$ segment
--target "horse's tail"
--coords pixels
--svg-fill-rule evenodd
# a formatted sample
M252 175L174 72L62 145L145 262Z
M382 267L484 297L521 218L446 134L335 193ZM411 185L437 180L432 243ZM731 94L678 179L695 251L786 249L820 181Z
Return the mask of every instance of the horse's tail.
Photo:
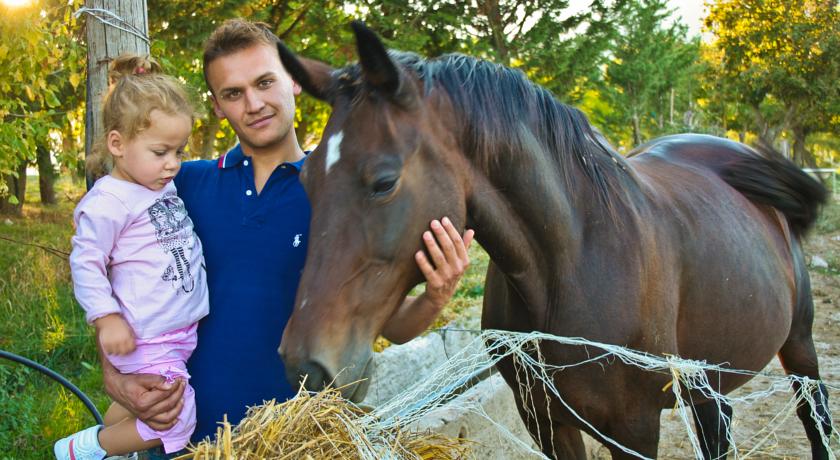
M731 186L755 203L772 206L783 213L789 222L792 232L799 238L815 223L820 207L827 201L828 193L824 186L779 153L768 149L762 149L763 156L753 152L741 156L724 166L720 172L720 177Z

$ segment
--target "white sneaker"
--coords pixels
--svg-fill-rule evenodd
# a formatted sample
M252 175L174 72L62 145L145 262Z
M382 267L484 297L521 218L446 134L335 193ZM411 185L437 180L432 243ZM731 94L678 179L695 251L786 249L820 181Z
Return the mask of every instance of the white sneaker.
M106 456L106 452L101 447L98 440L98 433L102 427L100 424L86 429L69 436L58 441L54 445L54 453L57 460L103 460Z

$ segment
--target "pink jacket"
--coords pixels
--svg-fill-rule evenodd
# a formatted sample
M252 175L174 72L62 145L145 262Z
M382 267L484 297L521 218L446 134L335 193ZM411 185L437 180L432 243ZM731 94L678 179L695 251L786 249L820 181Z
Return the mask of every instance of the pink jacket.
M134 330L137 338L146 339L193 324L208 313L208 295L202 246L172 182L159 191L152 191L141 185L105 176L84 196L74 211L76 233L72 240L70 263L76 298L85 310L87 322L112 313L121 313Z

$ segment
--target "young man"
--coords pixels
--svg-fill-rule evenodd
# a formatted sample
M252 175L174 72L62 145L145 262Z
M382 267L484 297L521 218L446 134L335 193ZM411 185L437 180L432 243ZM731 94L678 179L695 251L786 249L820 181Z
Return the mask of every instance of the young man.
M195 391L198 422L193 438L194 442L212 434L225 413L234 425L244 416L246 407L273 398L284 400L297 393L286 381L283 364L277 352L284 326L291 313L307 247L310 207L298 176L306 156L299 145L294 132L295 98L301 91L282 66L276 48L276 38L265 25L234 19L220 26L205 43L204 72L216 115L229 121L241 143L217 160L185 162L175 182L204 247L210 297L210 315L200 322L198 346L187 365ZM443 252L446 262L436 267L420 252L415 257L427 280L426 293L405 303L386 326L390 338L402 343L425 330L453 294L458 281L469 261L465 251L472 239L472 230L462 237L447 219L430 224L437 241L428 245L429 252ZM161 377L149 375L121 375L103 358L106 389L114 399L157 430L171 426L180 410L183 384L165 385Z

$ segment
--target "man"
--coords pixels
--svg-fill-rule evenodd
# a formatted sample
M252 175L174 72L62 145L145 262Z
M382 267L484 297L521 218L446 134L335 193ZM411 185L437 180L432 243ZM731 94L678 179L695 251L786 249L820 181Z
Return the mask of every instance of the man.
M217 423L226 414L231 423L239 423L247 407L272 398L284 400L297 393L286 381L283 364L276 351L286 322L291 313L308 243L310 207L298 176L306 156L299 145L294 133L295 97L301 90L282 67L276 48L276 38L265 25L234 19L220 26L205 43L204 71L216 115L229 121L241 143L217 160L185 162L175 182L204 247L210 297L210 315L200 322L198 346L188 364L195 390L198 421L193 442L215 433ZM388 337L402 343L425 330L453 294L458 281L469 261L466 252L474 234L469 230L462 239L447 218L430 224L437 242L427 243L430 252L444 252L446 263L436 267L419 251L415 259L428 280L425 293L401 306L386 326ZM181 408L182 382L167 386L160 377L148 375L121 375L103 358L106 390L114 399L157 430L171 426Z

